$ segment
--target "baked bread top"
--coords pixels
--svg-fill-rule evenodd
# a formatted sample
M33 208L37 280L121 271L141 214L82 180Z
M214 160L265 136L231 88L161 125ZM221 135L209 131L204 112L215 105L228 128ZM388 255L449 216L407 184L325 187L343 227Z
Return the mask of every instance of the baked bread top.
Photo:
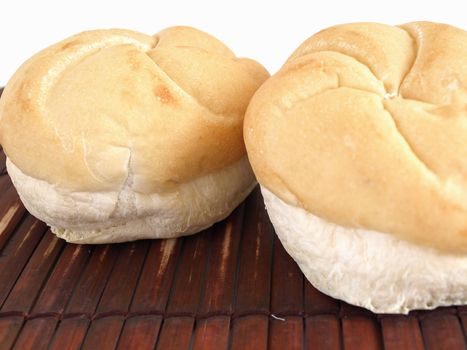
M410 241L435 247L446 252L467 253L467 32L449 25L416 21L398 27L374 23L360 23L339 25L319 32L304 42L293 54L277 74L268 80L253 97L245 117L244 134L249 157L259 182L287 203L300 207L331 222L348 227L356 227L389 233Z
M90 31L73 36L40 52L23 64L7 84L0 102L0 141L9 159L27 175L53 184L64 192L93 192L118 190L131 175L132 190L143 193L164 192L179 184L209 173L215 172L237 161L245 155L242 131L244 113L252 95L269 74L255 61L237 58L222 42L203 32L189 27L171 27L153 36L120 29Z

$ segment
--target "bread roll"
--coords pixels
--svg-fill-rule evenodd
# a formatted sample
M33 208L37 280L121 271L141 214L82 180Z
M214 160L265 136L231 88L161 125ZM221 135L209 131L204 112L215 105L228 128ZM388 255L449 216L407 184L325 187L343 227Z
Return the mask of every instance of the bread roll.
M269 214L278 235L287 250L298 263L309 280L323 292L377 312L406 313L410 310L467 302L467 32L444 24L417 22L398 26L369 23L343 24L321 31L308 39L295 51L278 73L268 80L253 97L245 117L244 134L249 158L262 189Z
M242 133L243 116L251 96L268 75L265 69L255 61L237 58L224 44L206 33L187 27L172 27L151 36L127 30L100 30L80 33L40 52L23 64L7 84L0 102L0 141L6 153L8 171L27 209L52 227L53 232L71 242L82 243L102 243L126 241L144 238L165 238L194 233L227 216L250 191L255 183L245 152Z

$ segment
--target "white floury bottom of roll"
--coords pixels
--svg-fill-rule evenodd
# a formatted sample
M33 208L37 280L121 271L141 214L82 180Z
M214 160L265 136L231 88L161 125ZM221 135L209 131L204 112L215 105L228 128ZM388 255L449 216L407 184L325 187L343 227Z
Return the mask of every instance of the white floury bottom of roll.
M261 187L268 214L285 249L297 263L309 281L318 289L324 293L352 304L364 307L376 313L407 313L414 309L431 309L442 306L467 303L467 256L446 254L431 248L419 246L399 239L389 234L362 229L346 228L326 221L313 215L301 208L290 205L284 202L265 188Z
M255 179L246 156L237 162L215 173L209 174L181 184L173 192L161 194L143 194L135 192L131 189L131 177L120 191L106 192L62 192L55 186L47 182L33 178L25 174L7 158L8 172L26 208L31 214L47 223L56 235L71 243L109 243L129 241L148 238L171 238L196 233L227 217L239 203L243 201L256 184Z

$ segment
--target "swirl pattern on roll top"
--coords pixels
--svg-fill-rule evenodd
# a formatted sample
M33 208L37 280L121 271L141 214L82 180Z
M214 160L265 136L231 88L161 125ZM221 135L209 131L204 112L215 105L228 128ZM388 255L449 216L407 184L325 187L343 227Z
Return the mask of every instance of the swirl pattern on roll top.
M268 76L266 70L255 61L238 58L220 41L201 31L187 27L171 27L153 36L126 30L102 30L86 32L71 37L38 53L20 67L6 87L0 102L0 140L9 159L27 175L57 186L60 191L71 192L115 191L122 187L128 179L132 178L131 189L141 193L163 193L195 178L218 171L240 160L245 154L242 131L243 117L251 96Z
M431 246L444 251L458 253L467 253L467 32L448 25L416 21L398 27L372 23L361 23L340 25L321 31L304 42L292 55L283 67L259 89L252 100L245 119L244 134L249 157L259 182L281 199L329 221L345 227L362 228L388 233L410 241Z

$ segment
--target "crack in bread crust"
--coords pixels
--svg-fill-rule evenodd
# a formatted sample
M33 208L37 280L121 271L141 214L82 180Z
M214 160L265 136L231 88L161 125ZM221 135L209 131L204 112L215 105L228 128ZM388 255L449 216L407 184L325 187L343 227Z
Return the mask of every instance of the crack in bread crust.
M404 82L408 76L409 76L413 69L419 57L420 53L420 49L418 45L417 39L407 30L401 26L397 27L403 30L407 33L407 34L412 40L414 48L414 53L415 53L413 61L408 70L405 74L401 80L401 82L398 89L398 93L401 97L400 92L400 88L404 83Z
M412 154L428 172L435 176L439 183L441 181L437 173L432 169L427 164L416 152L414 148L397 124L397 122L390 111L385 108L385 97L389 93L385 88L385 94L381 99L382 107L388 114L391 118L394 124L395 129L412 153ZM379 97L381 96L372 91L362 89L349 86L341 85L339 74L336 73L337 81L337 86L332 88L324 89L318 93L305 96L301 96L297 100L293 101L293 104L299 103L305 100L307 100L320 94L336 89L344 87L351 89L373 94ZM382 82L371 68L355 57L339 51L330 50L319 51L324 52L328 51L340 54L352 59L356 63L368 69L372 73L375 80ZM401 82L398 91L403 82L405 77L409 75L415 63L419 53L420 52L416 49L416 53L415 58ZM290 61L292 64L296 59L305 57L309 55L312 55L316 52L310 52L297 57ZM277 106L285 111L289 108L282 106ZM401 98L405 100L410 100L412 99L404 99L401 95L395 98ZM406 31L414 41L416 43L415 39ZM286 183L284 179L281 180ZM305 64L302 66L306 66L306 62ZM285 69L288 66L284 66ZM412 100L418 102L417 100Z

